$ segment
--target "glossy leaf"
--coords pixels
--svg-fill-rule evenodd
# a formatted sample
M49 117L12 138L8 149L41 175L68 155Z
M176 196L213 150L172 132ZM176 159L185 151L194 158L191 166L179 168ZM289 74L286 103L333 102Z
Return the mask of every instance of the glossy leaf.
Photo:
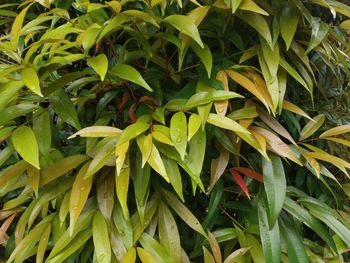
M305 125L300 134L300 136L299 140L304 140L311 136L321 127L325 120L325 116L321 114L315 117Z
M283 39L284 40L286 45L286 49L288 50L296 32L299 20L299 14L297 10L293 4L289 2L284 2L279 19L280 26L281 30L281 34Z
M105 262L103 263L111 262L111 252L110 243L108 235L108 230L106 222L103 216L100 212L96 212L96 213L93 220L93 239L95 250L96 255L98 262Z
M176 149L179 153L181 157L182 161L183 160L186 154L187 142L187 120L185 114L182 112L176 112L171 119L170 126L170 135L173 143Z
M349 132L350 132L350 124L346 124L348 125L341 125L330 129L322 133L319 137L322 138L328 137L335 136Z
M39 151L37 141L35 136L34 133L30 127L26 126L22 126L18 128L13 132L11 137L12 143L15 149L21 156L24 160L34 166L35 168L40 169L39 158Z
M88 65L92 67L94 70L94 71L98 73L102 81L104 80L108 69L108 60L105 54L100 54L99 56L93 57L87 59Z

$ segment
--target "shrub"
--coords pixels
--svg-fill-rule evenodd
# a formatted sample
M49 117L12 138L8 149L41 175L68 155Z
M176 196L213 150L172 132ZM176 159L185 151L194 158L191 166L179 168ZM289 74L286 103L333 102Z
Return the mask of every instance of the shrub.
M346 182L350 166L347 134L350 130L348 111L349 50L350 8L346 1L324 0L266 0L166 1L162 0L138 1L39 0L22 2L5 0L0 6L0 112L0 182L1 258L7 262L141 262L321 262L345 262L350 245L349 186Z

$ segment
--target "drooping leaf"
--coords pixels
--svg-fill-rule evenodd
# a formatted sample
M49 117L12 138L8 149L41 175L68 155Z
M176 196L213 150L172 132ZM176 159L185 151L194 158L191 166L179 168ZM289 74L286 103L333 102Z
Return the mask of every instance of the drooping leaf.
M279 22L281 30L281 34L284 41L286 45L286 49L288 50L296 32L298 24L299 18L299 13L298 11L292 3L285 1L282 6L282 8L279 19Z
M108 69L108 60L105 54L100 54L99 56L93 57L87 59L88 65L92 67L94 71L98 73L102 81L104 80Z
M326 36L328 32L329 28L329 27L327 24L320 20L320 18L312 17L311 24L312 32L311 37L308 48L307 47L306 53L308 53L320 44Z
M107 263L111 262L111 250L110 243L108 235L108 227L106 222L102 214L98 211L95 215L93 221L93 237L94 247L96 255L98 262Z

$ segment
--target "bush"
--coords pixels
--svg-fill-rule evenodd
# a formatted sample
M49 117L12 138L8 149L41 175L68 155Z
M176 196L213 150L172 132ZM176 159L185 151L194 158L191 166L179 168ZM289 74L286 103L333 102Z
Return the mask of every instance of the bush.
M0 257L8 262L184 262L342 262L349 260L350 236L350 189L347 177L349 167L349 90L349 53L350 7L346 1L324 0L281 0L149 1L35 0L25 2L4 0L0 7L0 148L0 221Z

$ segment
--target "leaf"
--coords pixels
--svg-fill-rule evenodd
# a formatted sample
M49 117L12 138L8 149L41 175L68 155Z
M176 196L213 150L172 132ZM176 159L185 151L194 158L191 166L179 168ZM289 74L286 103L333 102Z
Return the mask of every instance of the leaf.
M26 14L28 10L31 6L33 4L29 4L28 6L21 10L21 11L16 17L12 25L11 30L10 37L11 35L11 44L13 48L13 49L17 49L20 35L22 27Z
M328 24L325 23L321 21L321 19L317 17L312 17L311 24L312 32L311 37L308 48L307 49L305 53L307 54L308 53L316 47L323 41L326 36L328 32L329 28Z
M203 249L204 263L214 263L216 262L213 256L206 248L207 247L202 246L204 247L202 247Z
M196 133L199 129L201 125L202 122L200 116L197 114L191 114L191 115L188 122L188 139L186 140L190 141L191 139Z
M299 234L295 225L291 219L287 217L283 217L279 219L279 224L282 238L285 242L287 249L288 254L288 258L293 262L310 262L307 254L305 250L305 246L303 242L303 239Z
M168 253L174 261L176 263L181 263L181 250L180 237L176 222L169 209L162 201L159 206L158 215L158 225L159 237L160 243L164 246Z
M245 174L244 175L253 179L260 182L263 182L263 176L259 173L249 168L243 167L235 167L231 169L243 174Z
M282 105L283 109L287 110L294 113L309 119L309 120L313 120L312 119L309 115L296 105L288 101L284 100Z
M40 169L39 158L39 151L37 141L35 136L34 133L30 127L26 126L21 126L15 130L12 134L11 139L13 145L15 149L21 156L24 160L35 167L35 168Z
M324 240L331 249L336 252L337 250L336 246L333 240L325 226L321 224L319 220L312 216L310 214L306 209L300 206L297 202L293 201L290 197L286 197L283 208L285 210L294 217L302 223L306 225L312 229L320 238Z
M249 134L250 132L242 126L240 125L235 121L231 119L221 115L210 113L208 118L207 122L218 127L233 131L234 132L240 135L243 134Z
M108 59L105 54L100 54L99 56L87 58L87 62L90 67L96 72L98 73L101 79L101 81L104 81L108 68Z
M146 164L152 151L153 146L152 139L152 135L150 134L146 135L148 136L142 135L138 136L136 140L139 148L142 154L142 168Z
M54 180L59 177L67 173L89 159L88 156L84 155L72 155L56 162L52 165L48 167L41 170L41 173L40 186L43 186Z
M168 182L170 182L169 178L162 159L158 150L154 144L153 144L152 148L151 153L148 160L149 165L159 174Z
M98 176L97 181L97 201L99 209L106 220L110 220L112 213L114 205L115 197L114 192L115 194L115 180L114 175L115 177L115 172L111 169L106 170L106 176Z
M310 90L305 81L295 69L286 61L282 58L280 60L280 64L294 79L298 82L312 95Z
M130 166L129 153L127 153L123 167L121 169L119 174L116 173L115 177L116 193L123 212L123 214L126 219L129 218L129 212L127 202L128 193L130 177Z
M299 12L292 3L286 1L286 2L283 3L282 8L279 19L279 21L281 32L282 37L285 42L286 46L286 49L289 50L289 48L296 32L298 24L299 18Z
M61 119L69 124L75 128L75 129L79 130L81 129L81 125L80 125L78 116L74 105L67 94L63 89L58 89L49 96L49 100L54 110Z
M47 247L48 244L51 231L51 224L49 224L43 233L39 242L36 257L36 263L40 263L44 262L44 258Z
M232 176L241 189L248 198L250 199L250 197L248 189L245 182L244 181L240 175L237 171L231 169L230 172Z
M140 238L139 240L140 244L144 247L146 251L150 252L154 257L156 260L156 262L169 262L171 259L170 255L167 252L162 244L161 244L148 234L147 233L143 233Z
M182 179L179 169L178 165L177 164L174 160L166 158L163 157L162 159L168 176L171 184L173 187L175 191L181 200L182 201L184 202L183 192Z
M267 42L271 47L272 45L272 39L270 30L267 22L264 17L259 14L251 12L242 12L241 14L237 15L237 16L248 24L256 30Z
M200 37L197 26L196 26L191 18L187 16L181 15L171 15L166 17L163 21L169 24L175 28L182 33L190 37L202 48L204 48L204 45Z
M258 204L258 211L259 227L260 237L265 258L266 262L277 263L281 262L280 232L278 222L277 220L272 227L269 227L269 223L267 210L261 197Z
M229 255L227 257L224 261L223 263L233 263L237 262L238 258L243 256L245 253L249 251L249 248L242 248L238 249L233 252Z
M261 244L254 236L250 234L246 234L246 241L250 246L249 252L252 258L253 262L258 262L265 263L265 259L263 253Z
M319 152L309 152L308 155L313 158L328 162L331 164L342 167L350 168L350 163L340 158L327 153Z
M89 194L91 189L93 177L90 177L86 179L84 179L87 171L90 164L90 162L88 162L81 168L76 176L76 177L73 184L69 201L70 223L70 235L72 235L77 221L86 203Z
M216 183L219 179L224 173L228 164L230 156L230 152L227 150L222 146L219 149L219 153L220 153L219 157L217 159L213 159L211 163L211 175L209 188L209 192L212 190Z
M216 262L222 262L222 257L219 244L214 235L209 231L208 232L208 238L210 246Z
M40 87L40 82L36 71L28 66L21 71L22 80L25 86L27 86L31 91L40 96L43 97Z
M184 160L186 154L187 142L187 122L186 115L182 112L176 112L171 119L170 124L170 135L173 143L176 149L180 155L182 160Z
M312 135L321 127L325 120L325 116L323 114L319 114L306 124L302 130L300 134L300 136L299 140L301 141L306 139Z
M151 253L150 253L144 249L139 247L137 247L137 252L141 261L143 262L141 263L157 263L160 262L156 260Z
M111 250L108 232L107 224L102 214L98 211L95 214L93 221L93 237L94 249L98 262L107 263L111 262Z
M226 115L229 103L228 99L225 100L219 101L218 101L214 103L215 108L217 113L222 115ZM219 70L216 76L216 78L217 80L222 82L225 91L229 91L228 79L227 75L224 70Z
M80 130L69 137L68 138L68 139L72 139L76 137L76 136L85 137L116 137L120 136L123 131L117 128L108 126L90 126L92 127L87 127Z
M146 82L141 75L136 69L129 65L125 64L118 64L116 65L110 69L110 72L116 76L121 79L124 79L132 82L142 87L151 92L154 90L146 83Z
M201 60L205 67L208 75L208 78L210 78L212 69L213 61L212 55L210 50L208 46L205 43L203 48L198 45L197 43L193 42L192 42L190 46L192 49Z
M325 137L324 139L332 141L338 143L345 145L349 147L350 147L350 142L349 140L333 137Z
M197 218L192 214L190 210L179 201L174 195L169 192L165 190L162 191L168 203L188 226L202 235L207 238L207 235L204 230Z
M135 263L136 259L136 250L133 246L126 254L121 261L121 263Z
M122 13L124 14L133 17L133 18L137 18L149 23L155 26L155 27L159 28L159 23L158 25L156 18L151 15L145 12L137 10L127 10Z
M6 106L6 105L10 103L20 89L22 89L22 88L24 84L22 81L7 81L7 82L1 85L0 88L0 111L2 111Z
M258 13L262 15L269 16L269 13L268 13L259 6L252 0L243 0L240 5L239 8L239 9L253 12Z
M320 138L322 138L334 136L342 134L349 132L350 132L350 124L345 124L347 125L341 125L330 129L322 133L319 137Z
M136 122L136 123L130 125L125 128L118 141L118 145L125 144L123 143L127 142L143 133L147 130L149 129L150 125L148 122L149 119L147 115L143 115L143 116L139 118Z
M284 201L286 194L286 179L282 162L280 158L274 155L269 155L271 162L262 157L262 167L264 178L264 187L267 199L268 209L268 220L270 229L274 226L279 215L282 209Z

